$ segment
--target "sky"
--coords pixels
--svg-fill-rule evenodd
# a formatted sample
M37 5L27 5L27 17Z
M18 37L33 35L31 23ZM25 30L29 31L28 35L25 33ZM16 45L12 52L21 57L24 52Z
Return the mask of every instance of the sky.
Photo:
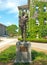
M16 24L18 27L18 20L19 22L18 14L19 16L18 12L19 14L18 6L24 5L27 4L28 0L0 0L0 23L5 25L8 26L14 24Z

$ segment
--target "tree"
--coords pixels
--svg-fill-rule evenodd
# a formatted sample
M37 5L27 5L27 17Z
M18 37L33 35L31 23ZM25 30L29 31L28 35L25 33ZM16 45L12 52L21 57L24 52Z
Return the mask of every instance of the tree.
M7 31L9 36L15 36L17 33L17 29L19 28L15 25L11 25L7 27Z

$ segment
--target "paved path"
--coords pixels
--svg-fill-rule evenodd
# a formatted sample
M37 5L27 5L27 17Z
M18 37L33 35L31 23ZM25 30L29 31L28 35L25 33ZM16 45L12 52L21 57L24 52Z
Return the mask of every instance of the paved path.
M0 52L7 48L11 45L16 45L16 42L19 41L15 38L1 38L5 41L0 42ZM31 46L32 50L33 48L37 50L39 50L39 49L47 51L47 43L39 43L31 42Z
M0 42L0 52L7 48L11 45L16 45L16 42L19 41L15 38L0 38L4 41Z
M47 50L47 43L39 43L31 42L32 46L32 47L41 49L46 50Z
M31 47L32 45L31 49L38 51L43 52L47 54L47 43L41 43L31 42Z

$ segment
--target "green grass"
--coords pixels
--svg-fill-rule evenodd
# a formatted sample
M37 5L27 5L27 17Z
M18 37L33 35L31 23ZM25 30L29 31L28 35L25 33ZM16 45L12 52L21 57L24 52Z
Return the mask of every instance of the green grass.
M39 52L32 50L32 60L38 60L36 61L41 60L47 60L47 54L46 54L43 52Z
M15 60L16 57L16 46L12 46L4 51L4 52L0 53L0 62L7 63L11 62L11 60ZM47 54L44 53L43 52L38 52L33 50L32 49L31 56L32 56L32 61L40 61L43 60L46 61L47 60ZM27 64L25 63L25 64L20 63L20 64L18 63L18 64L16 64L16 65L29 65L29 63L27 63ZM15 65L15 64L14 65Z
M15 59L16 55L16 47L15 46L11 46L11 47L7 49L1 53L0 54L0 62L4 62L5 63L9 62L14 59Z

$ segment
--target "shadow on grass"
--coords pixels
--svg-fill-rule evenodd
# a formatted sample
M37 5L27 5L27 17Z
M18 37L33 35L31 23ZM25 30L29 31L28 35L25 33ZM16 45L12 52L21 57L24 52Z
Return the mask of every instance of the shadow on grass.
M29 63L14 63L14 65L32 65Z

